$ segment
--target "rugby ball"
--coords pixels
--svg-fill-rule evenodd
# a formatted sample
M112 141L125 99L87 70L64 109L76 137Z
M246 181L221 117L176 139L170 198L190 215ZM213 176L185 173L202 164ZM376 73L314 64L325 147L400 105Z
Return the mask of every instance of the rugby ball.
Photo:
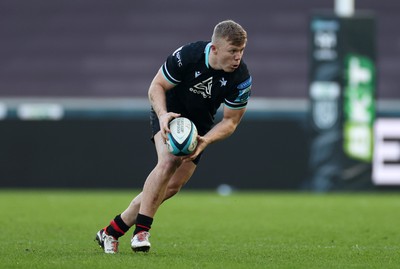
M167 134L168 138L167 143L168 151L177 156L183 156L191 154L195 149L197 145L197 129L192 121L184 117L179 117L174 119L169 123L169 127L171 132Z

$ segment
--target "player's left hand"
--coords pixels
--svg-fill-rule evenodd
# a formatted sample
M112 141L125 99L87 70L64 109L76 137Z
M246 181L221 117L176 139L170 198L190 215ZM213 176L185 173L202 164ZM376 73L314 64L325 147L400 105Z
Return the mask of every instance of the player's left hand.
M208 142L205 138L199 135L198 134L197 139L198 143L196 148L194 152L192 154L182 157L182 159L185 163L186 162L192 161L197 158L200 153L207 147L209 143Z

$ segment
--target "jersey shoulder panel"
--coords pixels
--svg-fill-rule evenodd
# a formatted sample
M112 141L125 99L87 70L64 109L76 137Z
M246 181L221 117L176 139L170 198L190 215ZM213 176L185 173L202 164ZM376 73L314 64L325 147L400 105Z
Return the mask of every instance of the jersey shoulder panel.
M246 107L251 94L252 78L247 68L247 65L242 61L240 67L234 72L234 76L235 86L230 95L225 98L224 102L226 106L232 109L241 109Z
M187 72L190 67L196 64L201 60L204 59L204 50L208 43L204 41L197 41L199 42L190 43L179 48L175 50L172 54L168 56L165 62L162 67L162 72L165 78L171 83L175 85L179 84L184 76L185 72Z

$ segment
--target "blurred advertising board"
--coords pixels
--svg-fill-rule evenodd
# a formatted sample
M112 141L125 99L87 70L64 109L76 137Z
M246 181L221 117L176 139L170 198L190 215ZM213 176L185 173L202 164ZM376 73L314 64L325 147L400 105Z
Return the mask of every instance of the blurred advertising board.
M349 17L339 17L331 12L317 12L310 19L310 74L309 81L310 119L312 130L310 140L310 188L319 191L325 191L339 189L357 188L367 185L372 185L371 178L373 151L373 126L375 118L376 80L375 53L375 19L373 14L368 12L359 12Z
M400 118L378 118L375 124L375 135L373 169L372 178L375 185L400 185Z

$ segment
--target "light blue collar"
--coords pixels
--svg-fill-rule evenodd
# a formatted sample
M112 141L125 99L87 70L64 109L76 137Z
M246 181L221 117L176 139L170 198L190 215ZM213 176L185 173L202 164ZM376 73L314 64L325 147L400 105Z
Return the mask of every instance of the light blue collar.
M211 42L207 44L204 51L205 55L205 65L208 67L206 68L210 68L209 65L209 56L211 48Z

